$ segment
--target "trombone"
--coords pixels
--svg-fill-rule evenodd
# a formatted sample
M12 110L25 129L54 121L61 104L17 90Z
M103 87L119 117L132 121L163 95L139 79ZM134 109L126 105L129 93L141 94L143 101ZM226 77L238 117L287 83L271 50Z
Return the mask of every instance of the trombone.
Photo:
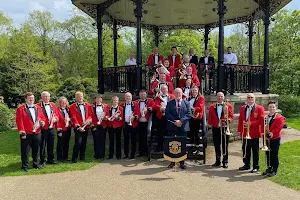
M230 132L229 125L229 119L228 104L228 100L225 100L223 106L224 123L225 121L226 125L223 127L221 120L220 118L220 126L221 140L221 144L223 148L222 142L223 134L223 129L224 127L225 133L224 140L225 140L223 156L227 154L228 152L226 151L227 137L227 136L231 136L233 134Z
M246 153L247 143L248 139L252 139L250 135L250 127L251 121L250 119L251 111L249 106L248 110L247 121L244 121L244 123L247 122L247 127L246 125L247 130L246 132L246 136L244 139L244 132L245 126L243 123L243 131L242 138L242 142L243 144L243 140L246 139L245 146L245 152L243 156L243 158L246 158Z
M269 134L269 127L268 116L267 114L264 118L264 125L263 140L263 148L262 146L261 150L267 152L265 151L269 151L269 149L266 143L266 139L268 134Z

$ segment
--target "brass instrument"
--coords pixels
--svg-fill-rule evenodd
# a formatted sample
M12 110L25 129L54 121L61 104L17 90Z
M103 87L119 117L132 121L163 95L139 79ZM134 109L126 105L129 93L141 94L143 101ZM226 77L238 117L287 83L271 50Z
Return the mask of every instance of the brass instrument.
M129 117L129 121L128 125L131 126L132 126L132 119L131 119L133 116L133 112L131 110L131 115Z
M163 68L165 74L169 75L170 73L168 69L161 63L159 63L156 67L156 71L158 75L159 73L158 69L161 67Z
M226 129L225 134L230 136L233 134L230 132L229 123L229 117L228 106L228 102L226 99L224 102L223 111L224 115L224 119L226 123Z
M49 129L53 128L53 126L56 121L56 116L53 112L50 120L50 122Z
M263 140L263 147L260 149L263 151L269 151L269 149L266 143L267 134L269 133L269 127L268 116L267 114L264 118L264 125Z
M92 123L92 119L91 118L87 119L84 123L84 124L81 128L83 131L86 127L86 126L90 125Z
M40 118L37 118L35 123L34 123L32 132L35 133L36 131L40 126Z
M147 112L147 105L145 105L141 113L141 116L144 117L145 117L145 113Z
M156 77L156 71L153 75L153 77L152 77L150 82L152 83L156 81L159 82L159 81Z
M167 102L160 94L159 97L161 101L161 108L166 109L167 103Z
M102 122L105 116L105 112L104 111L98 120L97 124L100 125L101 125Z
M65 127L69 127L69 123L71 120L69 116L67 114L65 117Z
M251 120L250 119L251 111L249 106L248 111L248 120L246 121L247 123L247 128L246 137L244 138L248 139L252 139L250 135L250 126Z
M119 115L120 113L118 109L112 116L107 119L110 121L112 121L116 119Z

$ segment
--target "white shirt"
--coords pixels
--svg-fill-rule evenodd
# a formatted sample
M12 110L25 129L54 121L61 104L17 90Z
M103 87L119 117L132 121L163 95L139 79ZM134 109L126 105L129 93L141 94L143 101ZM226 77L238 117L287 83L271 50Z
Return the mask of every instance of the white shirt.
M187 86L184 90L184 93L188 98L190 93L190 88L187 88Z
M85 116L86 116L85 113L84 105L79 105L79 107L80 109L83 122L85 122L86 121Z
M173 65L175 65L176 55L172 55L172 59Z
M248 119L248 113L250 110L250 113L252 109L254 104L250 106L250 104L248 110L246 107L246 122Z
M223 110L223 106L219 105L217 107L218 119L222 118L221 117L222 112Z
M98 119L100 119L100 118L103 114L104 113L103 108L102 106L96 106L96 114Z
M205 57L204 59L204 63L207 64L208 62L208 57Z
M195 102L196 98L191 98L189 102L189 103L192 108Z
M154 64L158 64L159 60L159 58L158 54L155 54L154 57Z
M131 103L129 103L130 105L127 105L126 103L125 110L125 120L128 124L129 122L129 117L130 117L132 113L130 112L132 112L131 108Z
M235 53L227 54L229 53L225 54L224 55L224 64L237 64L238 62L236 54Z
M141 116L145 107L145 102L142 102L141 100L140 105L140 110ZM142 117L138 120L141 122L146 122L147 121L146 117L144 117L140 116Z
M34 105L29 105L27 104L28 107L31 115L34 123L36 122L36 118Z
M112 115L110 117L114 115L117 111L117 106L115 109L113 106L112 111Z
M128 66L132 65L136 65L136 59L135 58L131 59L130 58L126 60L125 65Z
M51 118L51 113L52 115L51 111L50 103L49 105L45 105L45 102L44 105L47 115L49 121Z

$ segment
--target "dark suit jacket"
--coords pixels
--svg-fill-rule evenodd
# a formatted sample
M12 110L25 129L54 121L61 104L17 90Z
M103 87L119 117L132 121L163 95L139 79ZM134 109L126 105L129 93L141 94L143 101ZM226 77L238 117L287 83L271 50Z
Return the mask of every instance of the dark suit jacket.
M198 64L198 56L195 55L191 57L193 58L190 59L190 63L194 63L196 66L197 68Z
M175 135L180 136L185 136L187 131L189 131L189 121L191 117L191 110L189 102L185 100L182 100L180 107L180 111L178 114L177 107L177 103L175 99L174 99L170 101L169 101L166 108L165 113L166 119L172 121L179 120L182 122L182 126L179 128L172 123L168 121L167 120L167 125L168 135L173 136Z
M215 63L214 57L210 56L208 58L208 63L212 63L211 64ZM199 61L199 64L204 64L205 62L205 57L201 57Z

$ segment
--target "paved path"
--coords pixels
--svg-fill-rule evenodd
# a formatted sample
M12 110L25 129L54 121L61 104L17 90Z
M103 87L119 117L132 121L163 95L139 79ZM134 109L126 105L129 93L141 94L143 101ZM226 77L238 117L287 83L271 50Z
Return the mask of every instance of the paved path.
M269 199L276 200L278 199L283 200L300 200L300 192L295 191L284 187L265 179L260 175L243 172L237 170L242 164L241 146L240 142L235 142L230 144L229 168L226 171L221 168L214 169L207 165L198 165L193 162L188 162L188 169L184 171L178 169L168 170L165 167L169 164L165 161L161 161L143 162L139 160L106 161L88 170L53 174L27 176L13 177L0 177L0 199L6 200L43 199L82 200L97 199L130 200L141 199L145 200L184 199L234 199L265 200ZM300 139L300 132L291 129L284 132L283 141L287 141ZM208 164L212 163L213 159L209 158ZM209 147L210 152L213 147Z

